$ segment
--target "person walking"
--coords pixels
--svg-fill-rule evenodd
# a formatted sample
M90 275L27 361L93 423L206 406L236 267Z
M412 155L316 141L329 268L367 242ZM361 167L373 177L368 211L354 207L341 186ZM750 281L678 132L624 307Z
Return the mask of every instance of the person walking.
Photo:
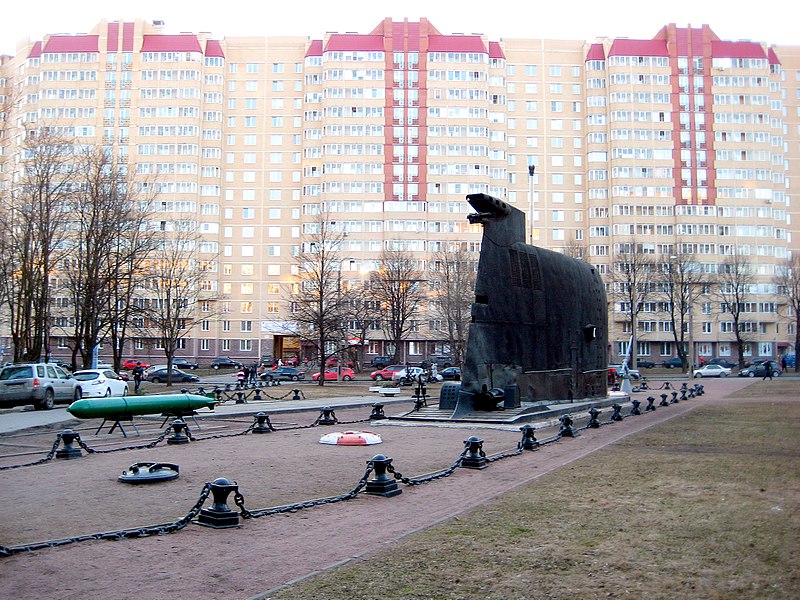
M141 362L137 362L135 367L132 370L135 388L134 389L135 393L139 394L139 389L143 378L144 370L141 364Z
M773 367L771 362L767 360L764 364L765 369L765 373L762 379L762 381L767 379L768 376L770 380L773 380Z

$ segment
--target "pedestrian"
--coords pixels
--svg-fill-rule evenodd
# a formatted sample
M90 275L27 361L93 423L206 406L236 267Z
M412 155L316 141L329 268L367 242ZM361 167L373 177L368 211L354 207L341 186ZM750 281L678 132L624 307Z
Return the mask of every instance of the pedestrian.
M255 384L258 373L258 364L254 363L251 367L249 371L249 379L250 383Z
M772 363L769 361L765 361L764 365L765 369L765 373L762 379L763 382L768 376L770 380L773 380L773 370Z
M144 370L140 362L137 361L136 366L132 370L134 381L135 389L135 393L139 393L139 390L143 377Z
M781 367L782 371L785 371L787 367L787 359L785 353L781 358Z
M243 387L246 380L246 370L243 366L237 373L237 382L239 387Z

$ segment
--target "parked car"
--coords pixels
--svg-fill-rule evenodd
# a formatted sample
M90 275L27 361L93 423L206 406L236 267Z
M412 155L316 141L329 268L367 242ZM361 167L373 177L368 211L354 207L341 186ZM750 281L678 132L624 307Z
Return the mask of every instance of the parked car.
M211 361L210 367L214 369L218 370L222 368L239 369L243 368L243 363L237 361L230 358L216 358Z
M73 376L80 384L83 397L95 397L128 396L128 384L115 371L108 369L87 369L74 372Z
M406 368L395 372L392 376L392 381L399 381L409 383L416 382L418 377L425 373L425 369L418 367L408 367Z
M711 365L718 365L730 369L735 368L736 364L724 358L719 357L708 360L706 364Z
M150 382L157 383L167 382L168 371L166 367L163 368L147 370L145 379ZM182 371L173 367L171 380L174 384L175 382L188 383L195 383L200 381L199 377Z
M330 356L326 362L326 366L330 367L339 365L340 359L338 356ZM342 365L350 368L354 367L353 361L348 359L343 359Z
M683 368L683 363L680 357L674 357L666 360L662 363L664 367L669 368Z
M449 367L437 372L442 378L444 380L461 381L461 371L460 367Z
M746 377L764 377L767 372L767 369L771 369L773 378L781 375L781 369L778 363L774 361L764 361L757 364L754 364L741 370L738 375Z
M50 410L56 402L63 402L67 403L79 400L82 396L81 386L77 380L61 368L51 363L31 363L29 364L16 364L4 367L0 371L0 406L19 406L32 404L36 410Z
M293 367L281 366L265 372L260 375L260 379L264 381L285 380L297 381L305 378L305 373Z
M617 376L622 376L623 370L622 365L609 365L608 369L610 373L613 368L613 371ZM628 368L628 374L630 379L637 380L641 378L640 373L638 369L632 369Z
M435 363L439 369L447 368L453 366L454 362L454 358L450 356L438 355L434 355L422 361L419 365L424 369L430 368L431 364Z
M339 368L329 368L324 371L324 380L327 381L331 380L336 382L339 378ZM355 376L355 372L351 369L347 367L341 367L341 381L351 381ZM318 372L312 375L312 379L315 381L319 380L320 373Z
M731 373L731 369L717 364L707 364L702 367L694 371L694 378L711 377L728 377Z
M127 370L131 370L138 365L142 365L142 368L147 369L151 367L153 363L150 363L136 359L126 359L121 363L121 368Z
M637 368L654 368L657 364L653 361L645 359L637 359Z
M172 362L173 366L181 369L185 369L194 370L199 368L199 364L182 357L175 357Z
M376 356L371 359L371 364L374 368L379 369L385 368L387 366L391 363L391 357L387 356Z
M378 381L387 380L391 380L395 372L400 371L405 369L407 367L404 365L388 365L382 369L374 371L370 375L370 379Z
M48 361L49 364L53 364L66 370L71 371L72 367L71 363L64 360L58 359L52 359Z

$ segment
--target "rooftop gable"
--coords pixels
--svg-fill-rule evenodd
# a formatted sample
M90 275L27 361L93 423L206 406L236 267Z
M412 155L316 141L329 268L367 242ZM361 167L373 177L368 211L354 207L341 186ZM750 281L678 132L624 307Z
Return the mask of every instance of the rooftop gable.
M49 37L44 46L43 53L73 53L77 52L86 53L96 53L100 51L98 45L99 35L55 35Z
M666 40L661 39L647 40L615 39L608 53L608 57L615 56L669 56Z
M195 34L163 35L153 34L143 36L141 52L196 52L201 53L202 49Z

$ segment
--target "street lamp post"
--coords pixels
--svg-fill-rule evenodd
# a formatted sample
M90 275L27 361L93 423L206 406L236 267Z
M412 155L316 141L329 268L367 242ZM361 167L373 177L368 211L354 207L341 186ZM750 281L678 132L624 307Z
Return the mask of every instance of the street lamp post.
M528 167L529 177L529 207L528 230L528 243L533 246L533 224L534 208L533 210L534 202L534 185L535 165L529 163Z

